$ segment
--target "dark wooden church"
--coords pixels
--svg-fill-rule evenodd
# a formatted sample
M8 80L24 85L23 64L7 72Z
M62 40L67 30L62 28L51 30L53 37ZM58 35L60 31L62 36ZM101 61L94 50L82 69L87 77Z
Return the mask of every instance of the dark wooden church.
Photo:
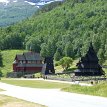
M53 59L53 57L45 57L44 64L46 64L45 73L45 75L50 74L55 74L54 64Z
M76 66L79 68L76 70L75 71L75 76L100 76L105 74L103 70L102 69L101 65L99 65L98 61L99 63L99 60L95 51L94 50L92 43L91 42L89 49L84 57L81 57L81 58L77 64Z

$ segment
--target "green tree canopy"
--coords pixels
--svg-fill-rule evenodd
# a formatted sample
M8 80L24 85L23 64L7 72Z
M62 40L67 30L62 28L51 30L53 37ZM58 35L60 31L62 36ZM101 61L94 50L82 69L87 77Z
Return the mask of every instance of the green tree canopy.
M54 53L54 58L57 62L58 61L61 59L61 55L59 51L58 50L57 48L55 55Z
M0 53L0 67L4 66L3 65L3 61L1 60L3 60L1 52Z
M64 58L60 59L59 64L63 67L64 71L68 70L68 69L72 63L73 62L72 58L68 57L62 57Z

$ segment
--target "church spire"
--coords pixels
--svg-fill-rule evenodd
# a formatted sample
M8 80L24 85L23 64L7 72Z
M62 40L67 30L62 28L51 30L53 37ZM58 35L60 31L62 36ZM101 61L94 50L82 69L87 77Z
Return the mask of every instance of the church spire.
M97 76L104 75L104 70L103 72L102 67L98 64L98 60L99 61L96 53L93 47L92 43L90 43L90 45L89 49L86 54L85 56L81 57L81 59L77 64L78 69L75 71L75 75L82 76Z

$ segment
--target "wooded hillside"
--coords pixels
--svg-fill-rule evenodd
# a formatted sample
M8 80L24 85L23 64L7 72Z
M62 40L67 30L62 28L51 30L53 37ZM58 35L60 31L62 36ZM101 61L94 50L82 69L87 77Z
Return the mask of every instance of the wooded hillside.
M15 0L11 0L10 3L9 3L6 5L2 3L0 3L0 27L4 27L15 24L16 23L27 18L28 16L29 18L32 14L36 13L35 12L38 8L35 6L30 5L25 2L23 1L25 0L20 0L19 2L19 0L16 2L13 1Z
M73 58L78 57L85 54L89 46L90 42L92 42L97 53L101 63L105 60L107 59L107 1L105 0L67 0L62 3L63 2L57 2L47 5L42 9L40 10L34 15L30 18L22 22L15 25L0 29L0 48L1 50L8 49L20 49L25 48L29 50L31 48L33 50L42 54L42 56L55 56L55 59L58 60L62 57L65 56L69 56Z

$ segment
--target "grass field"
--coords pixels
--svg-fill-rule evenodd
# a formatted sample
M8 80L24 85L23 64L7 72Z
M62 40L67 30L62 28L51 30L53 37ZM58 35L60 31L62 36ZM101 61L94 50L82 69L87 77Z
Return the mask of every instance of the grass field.
M23 50L4 50L6 51L1 51L3 59L3 67L1 67L1 71L2 71L4 76L6 76L7 72L11 72L12 70L12 64L16 55L17 54L21 54L25 51Z
M0 89L0 92L5 90Z
M37 104L30 102L29 102L15 98L3 95L0 95L0 107L45 107L45 106Z
M62 88L70 86L70 84L61 83L55 82L51 82L40 80L17 80L9 79L5 80L7 79L2 79L1 82L2 82L15 85L20 86L26 87L39 88L46 88L50 89L55 88Z
M70 87L62 88L63 92L64 91L76 93L85 94L97 96L107 97L107 82L102 82L94 86L89 87L85 86L75 85L68 86Z
M2 82L15 85L25 87L40 88L46 88L50 89L53 88L51 89L55 88L59 88L63 91L71 92L75 93L86 94L90 95L99 96L107 97L107 82L101 82L93 86L85 86L75 85L67 84L63 83L51 82L40 80L17 80L9 79L5 79L3 80L2 78L1 82Z

